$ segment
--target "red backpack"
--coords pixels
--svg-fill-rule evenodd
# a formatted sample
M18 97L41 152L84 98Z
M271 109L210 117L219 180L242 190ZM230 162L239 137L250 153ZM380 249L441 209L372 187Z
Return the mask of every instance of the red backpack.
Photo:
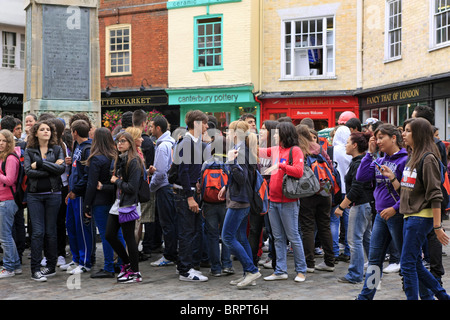
M224 201L218 199L218 195L220 191L223 187L227 185L228 181L228 176L223 167L219 164L213 162L213 163L208 165L204 170L202 175L201 188L202 201L209 203L219 203Z

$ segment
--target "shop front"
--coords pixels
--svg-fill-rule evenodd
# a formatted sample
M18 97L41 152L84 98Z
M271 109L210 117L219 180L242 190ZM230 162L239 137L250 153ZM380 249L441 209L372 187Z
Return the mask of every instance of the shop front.
M358 117L359 113L359 106L357 98L350 96L318 97L275 98L266 98L263 96L260 97L262 104L262 120L276 120L282 117L290 117L296 126L303 118L310 118L314 120L315 128L317 131L337 125L338 119L341 113L345 111L353 111Z
M215 116L218 121L218 129L224 132L231 122L239 119L243 114L248 113L255 115L257 122L257 129L259 126L260 110L252 92L253 86L240 86L236 87L231 87L197 88L168 89L169 105L179 105L180 110L179 119L180 126L185 127L185 116L188 111L193 110L200 110L209 115Z
M13 93L0 93L0 117L3 117L9 115L19 119L22 120L23 114L23 94Z
M440 138L446 140L450 139L450 109L450 79L440 78L441 79L429 80L412 85L396 86L391 86L382 90L368 90L357 94L359 98L360 102L362 117L363 121L368 118L376 118L386 123L390 123L397 126L402 126L405 120L409 119L417 106L428 106L434 109L435 113L435 125L439 130Z
M180 111L179 106L175 105L169 106L167 94L164 90L155 90L139 91L133 90L135 91L126 91L102 92L101 107L102 105L102 118L105 113L110 110L120 111L123 113L127 111L133 111L141 109L147 112L150 112L155 110L164 115L170 124L171 130L173 130L179 126Z

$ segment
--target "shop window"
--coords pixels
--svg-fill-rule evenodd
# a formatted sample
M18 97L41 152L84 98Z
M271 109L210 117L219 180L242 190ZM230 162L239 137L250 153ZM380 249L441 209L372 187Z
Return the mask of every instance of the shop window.
M387 60L399 58L401 57L402 31L402 0L388 0L386 4L386 30L385 34L386 38L385 41L386 45L385 54L385 59Z
M431 24L432 42L432 46L446 45L450 44L450 0L432 0L432 9L430 10L432 13L433 23Z
M269 119L267 120L270 120L275 121L279 119L280 118L285 117L288 115L285 113L270 113L269 115Z
M16 33L10 32L2 32L2 67L9 68L14 68L16 65Z
M115 25L106 28L107 41L106 42L106 65L107 63L106 71L108 76L115 75L126 75L131 74L131 25Z
M334 17L325 17L316 19L302 20L285 20L282 30L283 61L281 73L283 79L292 79L317 78L317 76L334 76L335 72L335 38Z
M398 126L397 117L397 107L389 107L389 123L394 124L392 125Z
M220 130L222 133L225 132L229 125L231 121L230 122L231 117L231 113L229 112L204 112L208 115L211 115L215 117L216 118L218 123L218 127L216 129Z
M386 123L390 122L388 120L388 109L386 108L381 108L379 112L379 117L378 119L383 122Z
M195 17L194 54L195 59L194 64L194 71L217 70L222 70L223 68L222 58L223 50L223 36L222 32L223 28L222 23L222 15L215 15L211 16Z

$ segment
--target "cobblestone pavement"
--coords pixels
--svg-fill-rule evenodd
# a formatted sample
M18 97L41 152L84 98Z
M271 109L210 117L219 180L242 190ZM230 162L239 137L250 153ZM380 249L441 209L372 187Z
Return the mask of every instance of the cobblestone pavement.
M261 278L256 281L256 285L240 290L228 283L232 280L240 277L242 270L239 261L232 262L237 274L220 277L209 277L209 281L201 283L195 283L179 281L175 266L157 267L150 266L151 262L159 258L160 254L153 254L149 260L140 263L140 270L143 277L143 283L118 284L115 279L91 279L89 273L78 275L70 275L58 268L56 275L49 278L47 282L37 282L30 279L30 261L27 257L29 250L24 254L23 274L0 280L0 300L173 300L196 301L207 300L232 301L237 302L244 300L262 301L275 300L354 300L362 288L362 284L349 284L339 283L336 279L345 275L349 264L344 262L339 262L334 272L317 271L307 274L305 283L297 283L293 281L295 274L292 255L288 255L289 279L276 281L266 281ZM402 290L400 276L396 274L384 274L382 280L380 289L375 296L375 300L405 300L405 295ZM450 256L444 255L442 261L447 272L443 278L444 285L450 292ZM93 267L92 271L96 271L102 267L102 256L101 243L97 243L97 265ZM263 277L271 274L273 270L261 268L261 272ZM445 220L444 225L450 230L450 222ZM323 258L316 258L316 265L321 262ZM450 252L450 248L444 246L444 252ZM204 274L208 274L209 269L201 269Z

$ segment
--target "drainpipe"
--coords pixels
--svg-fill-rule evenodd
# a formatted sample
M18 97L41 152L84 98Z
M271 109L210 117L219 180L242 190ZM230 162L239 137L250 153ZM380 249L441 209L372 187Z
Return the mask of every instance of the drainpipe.
M357 68L356 72L357 74L356 85L357 89L361 89L363 86L363 32L364 24L363 20L364 10L364 0L357 0L357 52L356 63Z
M263 54L264 46L264 32L263 28L264 6L264 1L257 1L259 4L259 75L258 73L259 79L258 90L255 94L255 101L259 104L259 108L257 114L257 128L260 128L261 118L262 114L261 113L262 103L259 97L262 93L263 75L263 60L264 52Z

